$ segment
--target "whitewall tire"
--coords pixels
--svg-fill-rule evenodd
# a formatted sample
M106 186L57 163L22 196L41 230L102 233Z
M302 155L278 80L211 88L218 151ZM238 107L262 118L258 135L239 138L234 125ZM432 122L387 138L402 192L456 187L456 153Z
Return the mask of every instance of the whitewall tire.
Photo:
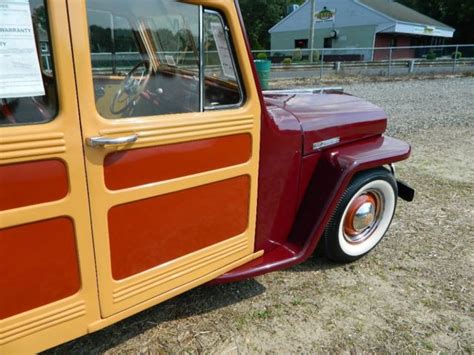
M398 194L396 181L390 171L380 168L359 173L351 182L339 202L326 228L324 236L327 256L334 261L349 262L356 260L371 251L382 239L389 228L395 212Z

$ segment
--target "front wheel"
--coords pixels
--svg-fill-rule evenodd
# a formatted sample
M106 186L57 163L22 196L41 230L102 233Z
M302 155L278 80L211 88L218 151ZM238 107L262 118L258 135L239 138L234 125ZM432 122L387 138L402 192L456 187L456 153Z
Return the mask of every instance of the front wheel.
M398 192L395 177L384 167L359 173L352 181L341 198L332 217L327 225L324 236L327 256L334 261L343 262L351 262L356 260L368 253L382 240L390 225L395 212Z

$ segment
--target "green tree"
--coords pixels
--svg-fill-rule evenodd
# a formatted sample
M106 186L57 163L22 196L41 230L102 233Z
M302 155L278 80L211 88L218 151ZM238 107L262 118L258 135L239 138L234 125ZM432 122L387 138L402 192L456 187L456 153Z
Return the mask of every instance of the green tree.
M261 49L268 49L270 46L270 37L268 30L283 18L285 17L288 5L293 4L300 4L304 2L304 0L240 0L239 2L247 32L252 48L256 50Z

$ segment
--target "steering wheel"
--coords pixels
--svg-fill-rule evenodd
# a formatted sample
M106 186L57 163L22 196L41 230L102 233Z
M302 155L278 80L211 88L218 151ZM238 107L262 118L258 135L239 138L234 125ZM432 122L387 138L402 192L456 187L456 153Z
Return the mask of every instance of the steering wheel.
M120 114L132 107L134 105L135 101L145 89L151 76L150 63L145 60L138 63L130 70L121 83L113 98L110 108L111 114Z

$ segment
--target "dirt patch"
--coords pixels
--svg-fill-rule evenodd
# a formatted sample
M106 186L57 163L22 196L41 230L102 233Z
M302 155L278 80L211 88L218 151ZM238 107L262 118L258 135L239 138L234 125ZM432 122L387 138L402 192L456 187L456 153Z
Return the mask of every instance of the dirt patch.
M386 238L370 255L350 265L340 265L329 262L320 254L305 263L290 269L265 275L252 280L222 286L203 286L103 330L51 350L48 354L77 352L114 354L119 353L254 353L362 352L474 352L474 296L473 292L474 268L474 177L473 173L474 99L474 78L453 78L445 80L357 84L347 87L348 91L367 98L386 108L391 118L390 133L411 143L415 150L410 161L397 165L398 175L417 189L417 200L411 204L400 201L395 220Z

